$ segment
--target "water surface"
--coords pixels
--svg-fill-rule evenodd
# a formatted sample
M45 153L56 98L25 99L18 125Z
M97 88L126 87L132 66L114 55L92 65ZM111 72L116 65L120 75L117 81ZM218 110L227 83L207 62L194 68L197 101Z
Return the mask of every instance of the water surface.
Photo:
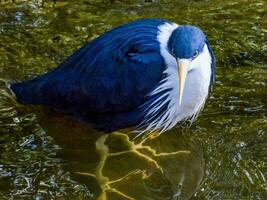
M217 61L216 84L199 119L190 128L186 125L178 126L160 137L132 140L133 135L117 133L105 135L94 130L87 124L82 123L69 116L55 113L46 108L19 106L6 95L7 89L3 81L0 82L0 199L131 199L143 200L188 199L267 199L267 87L267 4L265 0L213 1L130 1L99 1L38 1L30 2L18 1L0 1L0 78L4 80L22 80L30 78L54 68L76 49L106 31L120 24L139 18L165 18L181 24L193 24L202 28L207 35L215 51Z

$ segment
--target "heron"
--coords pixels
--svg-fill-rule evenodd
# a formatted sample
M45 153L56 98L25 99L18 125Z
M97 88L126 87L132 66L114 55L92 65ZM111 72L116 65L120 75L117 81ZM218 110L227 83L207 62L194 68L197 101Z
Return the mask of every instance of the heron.
M164 19L140 19L119 26L103 34L89 42L69 56L56 68L32 79L24 81L17 81L10 84L10 88L19 103L27 105L45 105L54 109L59 112L67 113L87 119L95 128L106 132L110 132L128 127L134 127L133 131L140 133L156 131L162 133L174 127L177 123L189 120L193 122L198 116L204 105L215 78L215 57L211 46L207 38L201 29L195 26L187 25L180 25Z

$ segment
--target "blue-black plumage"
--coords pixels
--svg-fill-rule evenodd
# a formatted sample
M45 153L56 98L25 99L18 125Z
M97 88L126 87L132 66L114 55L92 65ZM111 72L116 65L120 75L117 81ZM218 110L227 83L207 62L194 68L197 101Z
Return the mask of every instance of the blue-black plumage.
M191 26L181 26L165 20L157 19L142 19L123 25L101 35L78 50L55 69L34 79L22 82L12 83L11 88L21 104L38 104L47 105L59 111L80 115L89 119L98 128L106 131L110 131L136 125L139 132L160 130L164 131L173 127L177 122L191 117L195 117L203 105L208 93L208 89L213 82L215 65L213 52L203 32L198 28ZM194 96L190 96L191 91Z

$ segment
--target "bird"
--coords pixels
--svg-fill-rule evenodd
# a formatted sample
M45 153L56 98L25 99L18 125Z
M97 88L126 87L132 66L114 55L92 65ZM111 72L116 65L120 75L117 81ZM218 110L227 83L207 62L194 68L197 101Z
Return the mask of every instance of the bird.
M97 129L106 132L112 132L124 128L133 127L133 131L139 134L157 132L162 133L173 128L177 124L184 121L195 121L203 107L215 80L215 57L211 46L206 36L200 28L190 25L179 25L166 19L139 19L119 26L104 33L86 44L64 60L59 66L43 74L29 80L11 82L10 88L19 103L27 105L45 105L59 112L70 114L85 119Z

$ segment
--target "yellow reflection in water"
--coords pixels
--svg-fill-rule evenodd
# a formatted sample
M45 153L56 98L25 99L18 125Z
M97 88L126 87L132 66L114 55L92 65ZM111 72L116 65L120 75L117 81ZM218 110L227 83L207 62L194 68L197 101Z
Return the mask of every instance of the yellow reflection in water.
M180 154L190 154L191 152L187 150L182 151L166 152L157 153L155 149L150 146L144 144L147 140L151 140L157 137L159 135L154 135L145 138L140 142L136 144L125 134L117 132L113 132L112 134L108 134L100 136L95 143L96 150L97 150L100 156L100 160L94 173L80 172L75 172L82 175L94 177L97 181L100 186L102 191L100 195L98 196L97 200L107 200L107 192L112 192L117 194L129 200L133 200L135 199L111 186L114 182L115 183L123 181L131 176L138 174L142 174L142 180L150 176L145 170L137 169L131 171L125 175L118 179L114 180L109 180L109 178L103 175L103 169L106 163L107 157L119 156L128 153L133 153L140 157L146 161L152 163L156 169L163 173L163 170L159 163L152 157L168 156ZM119 137L124 143L128 148L127 150L113 153L109 151L109 146L105 144L107 140L111 135L115 135ZM139 151L143 149L147 153L151 154L149 155Z

